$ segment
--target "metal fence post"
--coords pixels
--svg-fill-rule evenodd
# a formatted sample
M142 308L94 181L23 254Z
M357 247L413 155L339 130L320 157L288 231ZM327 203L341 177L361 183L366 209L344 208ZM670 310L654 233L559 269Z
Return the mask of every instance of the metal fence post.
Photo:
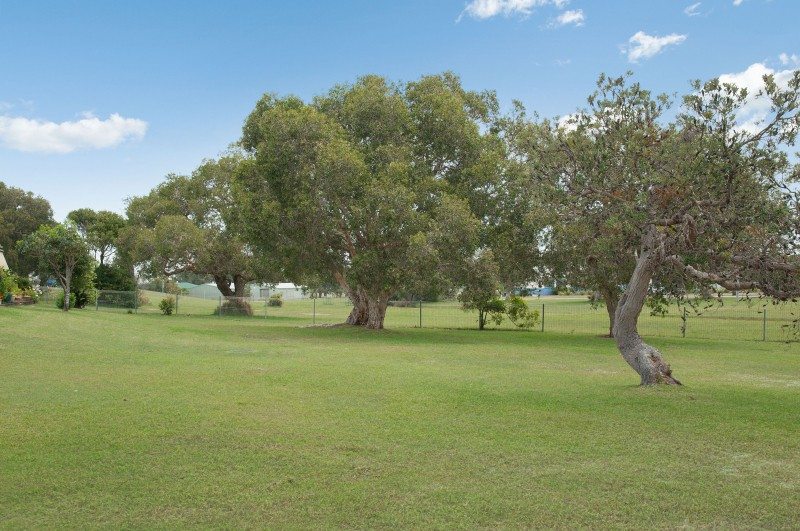
M419 303L419 328L422 328L422 301L420 298Z
M687 325L688 324L687 319L687 311L685 306L684 306L683 310L682 337L684 338L686 337Z
M176 296L175 303L175 313L176 317L178 315L179 307L179 293L176 293L175 298Z
M316 297L312 298L313 303L312 318L312 326L315 326L316 322Z
M267 318L268 304L268 299L264 299L264 315L265 319Z
M762 332L762 340L766 342L766 331L767 315L767 311L766 306L763 310Z
M134 290L134 312L138 314L138 305L139 301L138 292L139 291L138 288Z
M541 323L541 332L544 332L545 328L545 305L546 304L542 303Z
M222 297L220 294L219 299L219 303L218 312L220 319L222 316Z
M100 290L96 290L96 302L95 300L96 307L96 311L99 311L99 306Z

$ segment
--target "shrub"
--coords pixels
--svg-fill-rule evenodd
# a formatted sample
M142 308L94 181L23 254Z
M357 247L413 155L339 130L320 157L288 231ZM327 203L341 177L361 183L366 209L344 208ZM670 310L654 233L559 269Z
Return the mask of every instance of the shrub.
M163 315L170 315L174 312L175 306L175 301L171 298L165 298L160 301L159 305L159 309L160 309Z
M64 292L62 291L56 296L55 301L55 307L59 309L63 309L64 305ZM74 293L70 293L69 298L69 309L76 308L76 297Z
M268 302L268 306L273 307L280 307L283 305L283 301L282 294L274 294L269 297Z
M531 310L522 297L516 296L511 296L506 303L506 311L509 318L518 328L531 328L537 324L540 316L538 310Z
M13 294L19 289L17 276L15 275L9 270L0 267L0 301L6 302L9 297L13 297Z
M137 295L138 305L140 307L145 306L149 304L149 298L145 295L143 291L137 291Z
M232 298L230 299L225 299L225 301L220 309L223 315L245 315L250 316L254 314L250 305L246 300L238 298Z

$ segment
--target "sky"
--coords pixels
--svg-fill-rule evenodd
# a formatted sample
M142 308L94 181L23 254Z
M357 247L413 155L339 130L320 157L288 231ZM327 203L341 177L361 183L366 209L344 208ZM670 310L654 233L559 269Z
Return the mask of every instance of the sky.
M145 194L169 173L188 174L205 159L217 156L239 138L245 118L263 93L294 94L306 99L366 74L377 74L402 82L448 70L458 73L468 90L494 89L506 109L515 98L544 117L563 116L582 106L600 73L619 75L631 69L638 81L655 92L686 93L691 79L706 79L726 75L725 79L756 88L765 72L785 79L791 69L800 68L800 0L384 0L202 1L141 0L128 2L0 0L0 181L48 198L59 221L72 209L84 207L124 212L127 197ZM743 120L756 120L763 109L751 108Z

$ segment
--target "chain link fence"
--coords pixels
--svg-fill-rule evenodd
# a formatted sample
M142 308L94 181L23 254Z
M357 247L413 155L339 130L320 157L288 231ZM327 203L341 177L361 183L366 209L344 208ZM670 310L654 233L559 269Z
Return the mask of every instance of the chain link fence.
M205 298L140 290L136 292L98 291L93 307L97 311L115 311L142 314L164 314L164 307L171 307L170 315L195 315L222 318L259 318L290 326L315 326L345 323L352 307L349 300L343 297L304 298L291 300L261 299L246 297L229 297ZM651 315L645 307L639 321L639 331L645 337L657 337L765 341L800 341L800 303L778 303L756 299L749 301L730 296L697 309L671 304L664 315ZM608 335L609 331L608 313L603 305L593 305L584 297L553 297L527 298L528 307L537 312L538 317L530 331L569 334ZM424 301L391 301L384 321L387 328L404 328L413 327L459 329L476 329L478 325L478 311L464 311L457 301L428 302ZM490 320L485 328L505 330L520 329L506 317L499 325ZM54 302L62 290L50 289L44 292L39 302Z

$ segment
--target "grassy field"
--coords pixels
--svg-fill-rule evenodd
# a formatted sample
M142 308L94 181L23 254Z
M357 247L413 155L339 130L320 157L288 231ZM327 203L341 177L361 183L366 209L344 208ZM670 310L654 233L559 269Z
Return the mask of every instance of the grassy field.
M797 339L789 327L795 319L800 318L800 303L775 305L757 300L745 301L732 297L725 297L722 303L705 308L698 314L690 308L686 313L686 336L690 338L756 340L784 341L788 339ZM541 316L544 315L544 331L571 334L601 335L608 332L608 317L604 307L591 307L586 296L527 298L528 305L540 313L540 320L534 330L541 330ZM313 301L308 299L284 301L283 307L267 307L265 301L250 302L255 316L305 325L342 323L352 307L346 297ZM457 302L423 303L421 317L418 307L390 307L387 312L386 325L391 328L418 327L443 328L477 328L477 312L463 312ZM665 316L651 316L646 309L640 319L640 330L645 335L663 337L682 337L683 307L672 305ZM219 309L219 300L181 296L178 302L178 314L184 315L210 316ZM138 309L139 313L159 313L158 304L166 295L154 292L144 292L146 304ZM502 329L515 329L514 324L506 320L498 327ZM493 323L489 328L498 328Z
M65 314L43 305L0 310L0 527L359 527L732 527L797 528L800 524L800 345L752 341L745 342L671 338L657 339L685 388L638 388L638 377L622 362L611 341L595 335L399 328L376 333L347 328L298 328L305 320L287 316L262 319L76 311Z

